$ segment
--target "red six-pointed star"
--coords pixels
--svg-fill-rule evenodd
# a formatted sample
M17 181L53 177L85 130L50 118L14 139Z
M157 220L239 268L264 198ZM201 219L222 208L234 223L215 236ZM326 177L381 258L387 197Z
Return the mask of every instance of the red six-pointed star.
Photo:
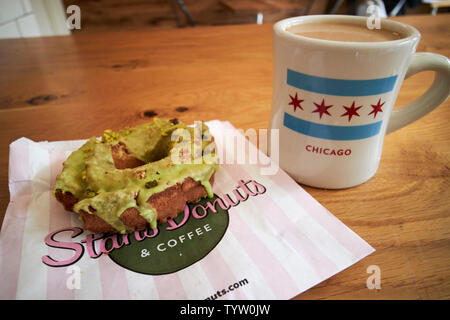
M346 110L346 112L340 116L342 117L347 116L349 117L348 121L350 122L352 116L360 116L357 112L362 106L355 107L355 102L354 100L352 104L350 107L344 106L343 106Z
M374 118L375 118L378 112L383 112L382 107L385 103L386 102L381 103L381 97L376 105L372 105L370 106L374 109L367 115L374 114Z
M298 96L296 92L295 97L294 97L290 95L289 95L291 99L291 103L290 101L289 105L293 105L294 109L294 113L298 107L299 108L302 110L303 110L303 109L301 105L301 101L302 102L305 100L298 99Z
M311 113L319 113L319 117L321 120L321 118L324 113L330 116L332 115L326 110L334 106L332 105L325 105L324 100L323 98L322 101L320 105L314 102L316 109Z

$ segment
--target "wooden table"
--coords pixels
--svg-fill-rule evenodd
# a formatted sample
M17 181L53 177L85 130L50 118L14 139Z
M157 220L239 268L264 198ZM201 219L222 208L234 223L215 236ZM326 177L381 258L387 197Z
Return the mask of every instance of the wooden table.
M117 129L146 122L153 116L178 118L188 123L198 120L226 119L239 128L267 128L270 115L272 88L272 58L271 25L247 25L138 32L107 33L32 39L0 40L0 215L2 221L9 199L7 182L8 172L8 144L23 136L37 141L75 139L100 135L105 128ZM363 185L346 190L330 191L304 187L319 201L347 225L373 246L378 251L356 264L297 297L303 299L450 299L450 110L447 102L426 117L386 137L381 164L375 177ZM400 17L395 19L415 26L424 35L417 51L428 51L450 56L449 15L427 16ZM404 82L397 104L403 105L413 100L432 83L432 72L424 72ZM381 290L370 290L366 287L367 267L378 265L381 271Z

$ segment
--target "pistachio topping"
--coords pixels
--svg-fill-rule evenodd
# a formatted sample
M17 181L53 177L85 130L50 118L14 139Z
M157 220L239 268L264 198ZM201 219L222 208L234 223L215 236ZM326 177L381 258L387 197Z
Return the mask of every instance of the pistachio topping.
M54 191L60 190L64 193L71 193L78 201L74 207L74 211L78 213L82 211L99 216L121 233L129 231L119 218L124 211L129 208L136 208L151 226L156 227L157 213L147 202L152 195L163 191L167 188L182 182L188 177L200 182L204 187L209 197L213 196L211 185L209 181L212 175L218 168L217 161L211 162L197 162L174 164L171 159L171 152L180 141L172 141L171 136L176 129L184 129L189 131L192 137L191 150L194 150L194 128L188 127L180 121L173 121L155 118L152 122L132 128L127 128L120 131L105 130L100 141L95 138L91 138L78 150L73 152L64 163L62 172L57 176ZM122 169L116 168L112 153L112 145L123 144L126 148L126 152L131 156L146 164L134 168ZM212 142L203 141L201 149L203 150ZM203 131L209 130L204 124ZM119 155L122 156L122 149L119 149Z
M157 186L158 184L159 183L155 180L153 180L146 182L145 187L145 188L149 189Z

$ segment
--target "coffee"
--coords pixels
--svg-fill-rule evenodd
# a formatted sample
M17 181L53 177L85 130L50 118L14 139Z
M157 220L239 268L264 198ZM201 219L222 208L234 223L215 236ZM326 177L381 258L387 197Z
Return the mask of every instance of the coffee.
M364 25L355 24L346 22L323 21L325 22L319 22L303 23L291 26L286 29L286 31L299 35L311 38L327 40L350 42L377 42L398 40L404 37L400 33L385 29L369 29Z

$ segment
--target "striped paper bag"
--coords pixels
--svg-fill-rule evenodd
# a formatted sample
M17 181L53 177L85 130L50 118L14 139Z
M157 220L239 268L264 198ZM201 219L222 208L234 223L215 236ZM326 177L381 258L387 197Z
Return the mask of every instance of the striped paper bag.
M52 194L53 183L68 155L82 145L85 141L36 142L22 138L10 144L9 178L10 200L0 234L0 298L5 299L289 299L323 281L372 253L374 249L317 202L281 169L274 174L262 174L265 164L270 163L268 158L251 143L245 149L246 158L257 155L258 164L221 164L215 176L214 197L189 205L174 219L153 229L121 235L93 234L82 229L82 224L76 214L66 212ZM242 134L226 122L212 121L207 123L215 139L219 157L228 159L234 148L225 138L232 135L243 138Z

